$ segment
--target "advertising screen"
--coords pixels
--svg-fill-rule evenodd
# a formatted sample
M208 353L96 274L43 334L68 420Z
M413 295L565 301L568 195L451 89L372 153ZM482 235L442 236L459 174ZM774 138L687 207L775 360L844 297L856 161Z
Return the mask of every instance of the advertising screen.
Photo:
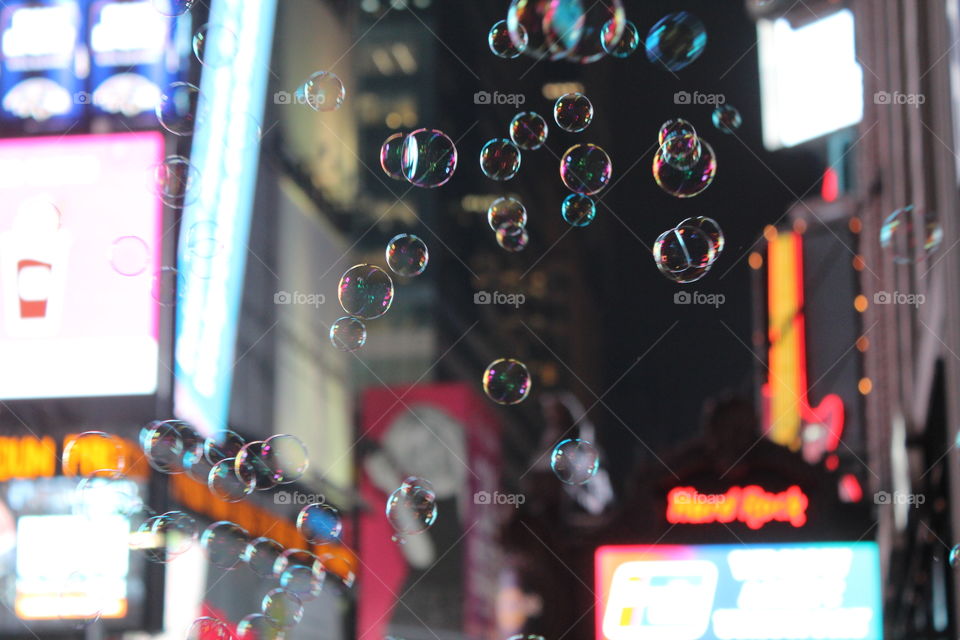
M882 638L881 596L879 558L876 544L871 542L827 543L704 545L650 545L598 547L595 556L597 605L596 640L801 639L842 640L854 639L877 640Z
M160 260L162 208L152 184L153 169L163 158L164 142L160 133L140 133L0 140L0 195L6 206L0 209L0 399L144 395L153 394L157 388L159 307L163 298L155 289L154 276Z

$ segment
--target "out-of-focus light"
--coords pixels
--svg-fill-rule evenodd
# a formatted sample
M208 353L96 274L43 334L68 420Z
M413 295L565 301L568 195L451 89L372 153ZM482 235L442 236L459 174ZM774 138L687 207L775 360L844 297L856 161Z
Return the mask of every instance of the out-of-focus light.
M772 242L776 240L778 232L775 226L771 225L766 225L763 230L763 236L767 242Z
M393 58L390 55L385 49L379 48L375 48L371 53L371 57L374 64L382 75L388 76L396 73L396 69Z
M414 6L420 9L424 9L430 7L432 3L432 0L414 0Z
M403 118L400 113L395 112L391 112L385 117L385 122L388 127L392 129L396 129L403 125Z
M793 229L795 233L802 234L807 230L807 224L806 220L800 219L796 219L793 223Z
M757 252L751 252L748 258L748 263L751 269L758 270L763 266L763 258L761 254Z
M857 311L863 313L868 307L868 301L865 295L861 294L855 297L854 306Z
M407 0L391 0L391 6L393 9L402 10L408 8L409 4Z
M823 175L821 191L821 197L826 202L834 202L837 198L839 194L839 178L837 172L832 168L827 168Z
M838 488L841 501L851 503L856 503L861 501L863 497L863 489L858 479L852 474L843 474L840 480Z
M492 202L502 196L489 194L488 195L474 194L467 194L461 200L461 207L464 211L472 213L481 213L486 214ZM505 194L508 196L511 194Z
M868 395L872 390L872 380L868 377L864 377L859 380L858 385L858 391L863 395Z
M408 75L413 75L418 69L417 63L409 47L403 43L395 43L391 48L391 52L397 64L403 72Z
M863 257L857 254L852 260L852 265L855 270L859 272L863 270L865 266L865 263Z
M856 348L861 352L866 352L869 348L869 339L865 336L860 336L856 342Z
M839 464L839 459L836 454L832 454L826 458L825 463L825 467L830 471L834 471L838 468Z
M416 111L411 109L407 109L403 111L402 118L403 126L409 129L414 128L417 123L418 118Z
M380 0L362 0L361 5L362 10L368 13L375 13L379 11L381 7Z
M848 223L848 227L851 232L855 234L859 234L862 230L862 220L858 217L852 217Z
M542 89L542 95L549 100L555 100L561 96L570 93L583 93L585 90L584 84L577 82L556 82L545 84Z

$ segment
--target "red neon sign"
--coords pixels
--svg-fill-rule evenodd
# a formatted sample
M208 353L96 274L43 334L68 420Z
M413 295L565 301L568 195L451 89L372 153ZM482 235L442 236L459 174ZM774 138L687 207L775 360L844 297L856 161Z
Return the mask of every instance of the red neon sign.
M759 529L770 521L787 522L798 529L807 522L806 511L809 501L805 493L795 485L780 493L771 493L756 485L743 487L732 487L724 494L704 494L691 487L676 487L669 492L667 498L667 520L672 524L697 524L742 522L752 529Z

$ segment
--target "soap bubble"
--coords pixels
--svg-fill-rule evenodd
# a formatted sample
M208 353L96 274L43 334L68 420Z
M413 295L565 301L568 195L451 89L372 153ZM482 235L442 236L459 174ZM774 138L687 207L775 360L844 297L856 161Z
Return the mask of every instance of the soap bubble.
M622 34L618 40L614 38L617 25L614 20L610 20L604 25L601 37L601 43L605 52L617 58L624 58L628 57L635 51L639 44L640 36L636 26L629 20L625 21Z
M273 620L262 614L250 614L241 619L237 626L236 636L236 640L284 640L285 634L280 628L276 626Z
M227 521L218 521L208 526L200 537L201 547L206 550L211 564L222 569L229 570L235 568L242 560L249 541L249 537L247 531L235 523Z
M401 159L401 165L404 177L413 185L425 188L435 188L447 183L452 177L456 169L458 156L454 142L444 133L435 129L421 128L407 135L404 141Z
M118 437L102 431L87 431L69 439L64 448L62 458L62 468L65 474L85 476L98 471L110 471L118 478L126 468L127 464L124 441Z
M660 127L658 137L658 144L661 145L669 138L676 135L698 135L692 123L682 118L666 120Z
M389 268L398 275L406 277L414 277L423 273L427 266L429 255L428 248L424 241L415 235L405 233L394 236L387 245L385 252L386 261Z
M235 458L239 451L246 443L245 439L238 434L230 430L221 430L215 432L205 439L203 445L203 454L209 463L214 464L226 458Z
M336 348L342 351L355 351L363 347L367 339L367 330L363 321L359 318L348 316L344 316L335 321L331 326L329 337L332 345Z
M297 89L296 94L297 100L306 104L316 111L333 111L340 108L345 98L345 88L340 78L333 72L320 70L314 73Z
M160 549L165 550L165 558L167 563L190 549L198 537L198 527L195 519L187 513L180 511L169 511L153 519L151 532L158 540Z
M525 207L519 200L509 196L499 198L490 205L487 212L487 217L490 227L495 231L504 224L509 223L516 226L523 227L527 224L527 213Z
M160 164L153 168L152 184L154 192L165 205L172 208L180 208L193 203L198 199L201 189L201 178L199 170L191 164L186 157L178 155L167 156Z
M522 150L535 150L540 148L546 141L548 134L548 127L544 118L535 112L521 112L514 117L510 124L510 138Z
M339 511L330 505L319 503L321 504L309 504L302 508L298 515L296 523L298 529L305 539L312 544L322 544L334 542L338 539L342 530L342 521Z
M398 132L391 135L385 140L381 147L380 158L380 163L383 170L390 178L397 180L405 180L405 177L402 164L402 156L406 134Z
M713 262L720 256L725 244L725 237L718 223L711 218L700 216L685 219L676 227L681 228L687 226L698 228L706 234L713 246L714 254Z
M693 62L702 54L707 42L707 35L703 23L695 16L685 11L681 11L666 16L656 23L649 31L645 43L647 59L652 63L661 65L673 72L681 70Z
M436 495L430 483L422 478L410 477L405 480L402 486L391 493L386 504L386 516L401 540L405 536L418 534L424 532L434 524L438 515L436 503Z
M554 106L554 120L560 128L569 132L580 132L586 129L592 121L594 111L592 103L587 96L581 93L568 93L558 98Z
M302 600L308 600L314 598L321 592L326 573L322 564L315 554L302 549L287 549L281 553L275 563L274 574L283 588L293 593Z
M696 164L687 170L679 169L668 163L664 157L664 144L655 154L653 162L653 175L658 185L666 192L678 198L686 198L696 196L706 189L712 182L716 174L717 164L712 147L700 137L700 157Z
M560 9L562 17L571 16L574 22L564 35L562 42L554 43L551 55L557 57L567 50L560 51L563 47L572 48L579 40L582 30L576 22L578 16L582 16L582 0L561 0L557 7L552 6L554 0L512 0L508 10L506 25L509 36L514 46L523 52L536 58L542 58L548 54L548 45L544 25L546 14L552 9Z
M518 360L509 358L501 358L491 363L486 369L483 375L482 382L483 390L488 397L495 402L502 405L512 405L517 404L525 400L529 393L532 385L531 376L526 366Z
M594 195L603 189L608 183L612 174L612 164L610 158L602 148L593 144L577 144L569 148L562 157L560 167L560 175L563 182L571 191L584 195Z
M284 550L281 544L270 538L262 537L249 541L244 552L243 559L254 573L261 578L274 578L274 566Z
M507 27L507 21L501 20L491 27L488 37L488 43L491 51L500 58L511 59L518 57L526 47L529 41L529 37L523 26L518 24L516 29L517 43L515 44Z
M308 449L298 437L288 434L276 434L267 438L260 449L259 461L263 464L270 473L273 481L279 484L290 484L300 479L309 467ZM244 454L242 448L239 456Z
M557 477L564 483L574 485L583 485L595 476L599 468L599 455L595 447L589 442L579 439L566 439L556 445L551 454L551 467Z
M524 250L529 242L529 236L526 228L515 223L511 222L505 222L498 227L496 231L496 241L501 248L514 253Z
M517 145L506 139L500 138L488 141L481 150L480 159L480 165L484 175L493 180L500 181L506 181L515 177L521 165L521 152Z
M681 171L687 171L695 167L700 160L702 153L702 147L699 137L694 134L685 134L681 135L673 135L667 138L660 147L661 158L672 167Z
M233 635L228 625L222 621L212 617L200 617L193 622L187 632L186 640L233 640Z
M373 265L365 264L359 264L347 270L340 279L338 290L338 298L342 307L347 314L364 319L372 319L380 317L388 311L393 301L394 291L393 281L385 271Z
M235 471L236 458L225 458L212 465L208 478L208 488L215 497L227 502L239 502L252 493L256 487L255 477L252 470L246 470L241 478Z
M261 604L262 613L279 628L291 628L301 621L303 613L303 606L300 598L286 589L279 588L269 591L264 597Z
M165 89L155 110L160 125L167 131L177 136L188 136L192 135L204 108L203 100L199 88L192 84L185 82L174 82Z
M216 24L207 24L200 27L193 37L193 50L198 60L205 66L213 68L224 66L230 63L236 55L239 43L236 34L225 26Z
M927 256L937 250L943 239L942 227L935 212L928 211L922 217L916 212L913 204L896 210L885 219L880 231L880 243L882 248L890 254L895 264L908 264L925 260Z
M234 472L242 482L252 482L257 490L267 490L276 486L279 482L274 471L268 463L270 456L270 448L265 441L252 441L243 446L234 461Z
M616 0L601 2L587 2L583 0L550 0L542 14L542 27L547 51L552 59L564 59L571 62L585 64L596 62L606 55L606 49L614 47L623 36L626 20L621 0ZM603 30L609 23L611 28Z
M142 435L141 444L146 458L151 467L162 473L171 474L181 473L183 471L182 460L186 447L180 432L174 426L171 421L155 421L146 426Z
M716 106L712 114L712 121L715 127L721 131L728 134L732 133L740 127L742 123L742 118L739 112L734 106L727 104Z
M691 268L695 269L709 267L716 259L716 245L710 236L701 228L693 226L680 226L665 232L659 236L653 247L653 259L666 270L674 273L681 272Z
M960 565L960 544L955 545L950 549L948 557L948 562L951 567L956 568Z
M589 225L594 219L596 215L596 209L595 202L589 196L577 194L570 194L564 200L562 204L562 216L565 222L575 227L584 227Z

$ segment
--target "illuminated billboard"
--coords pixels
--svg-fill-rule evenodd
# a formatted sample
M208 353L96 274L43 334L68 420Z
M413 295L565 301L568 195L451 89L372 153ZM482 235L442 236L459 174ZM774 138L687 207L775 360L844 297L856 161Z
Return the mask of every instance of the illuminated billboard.
M162 206L153 189L152 170L163 158L164 140L158 132L0 140L0 195L6 206L0 209L0 399L152 395L157 389L160 296L154 290L154 274L159 266L162 231Z
M879 640L882 636L881 586L878 548L873 542L828 543L704 545L658 545L606 546L596 549L596 640L731 640L764 639Z

